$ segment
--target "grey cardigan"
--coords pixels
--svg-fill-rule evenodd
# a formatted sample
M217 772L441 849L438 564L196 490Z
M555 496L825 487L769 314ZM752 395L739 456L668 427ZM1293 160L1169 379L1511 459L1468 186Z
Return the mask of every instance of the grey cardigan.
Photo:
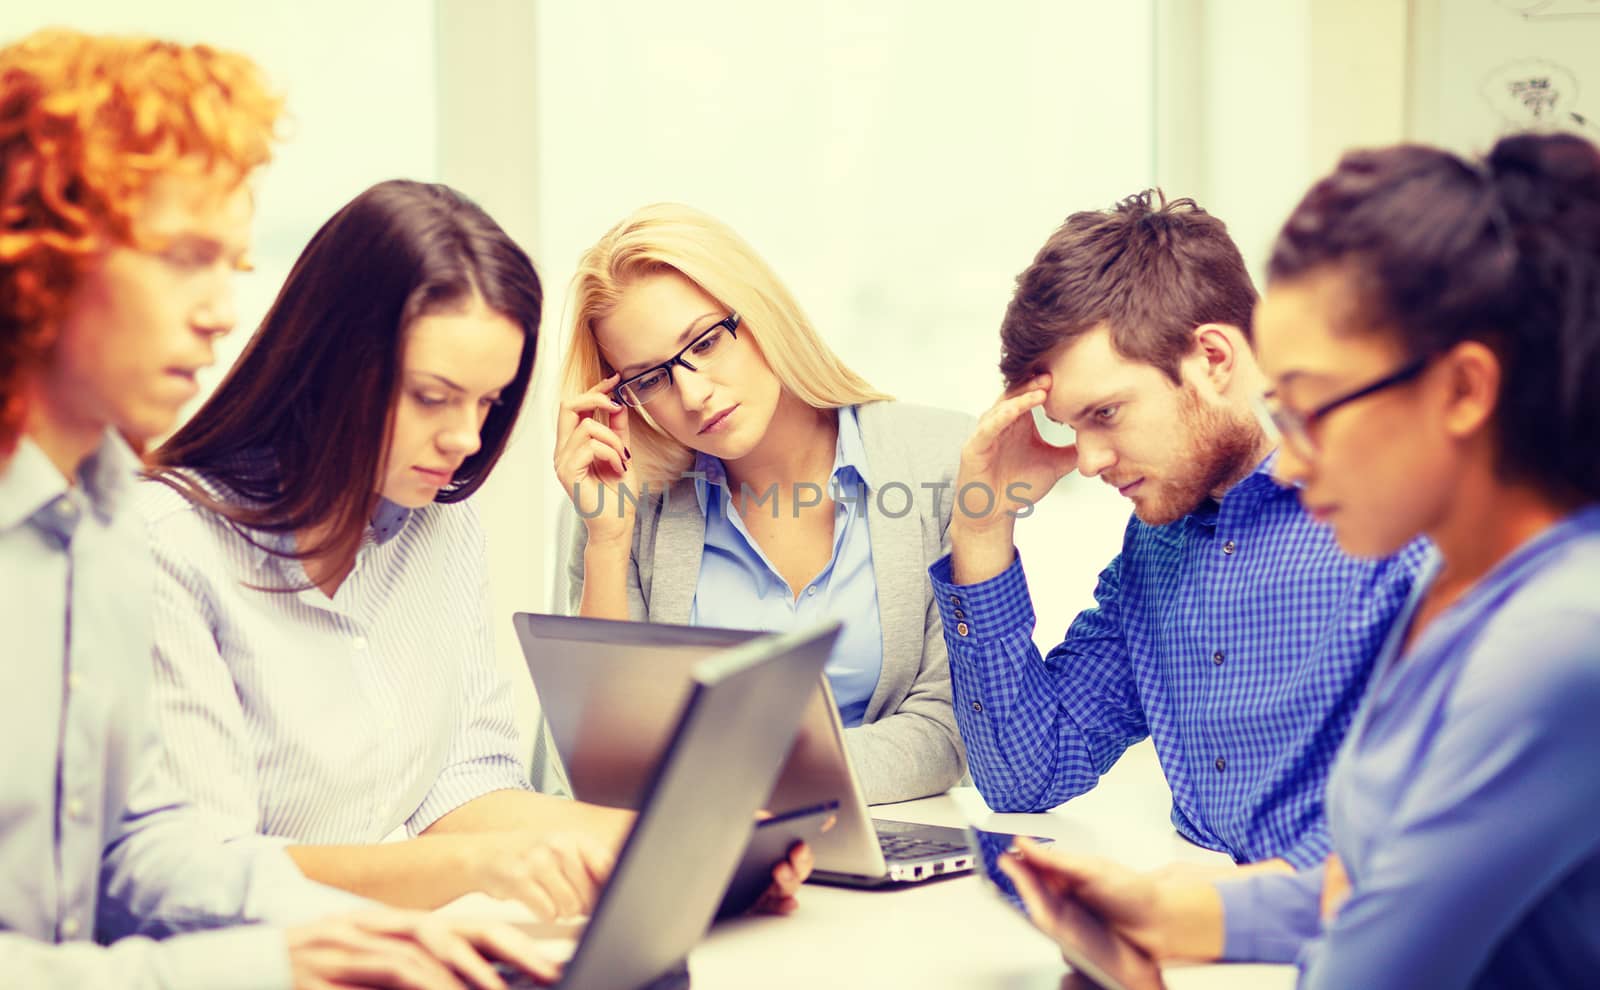
M947 656L939 614L926 569L949 550L948 533L960 449L975 423L971 416L893 401L861 405L857 412L866 455L879 488L868 492L869 536L883 635L883 667L861 726L845 730L845 741L869 803L888 803L942 793L960 781L965 772L965 756L954 717ZM679 479L664 494L671 511L662 513L662 495L640 499L633 537L633 570L627 590L630 617L637 621L687 624L698 581L704 544L704 517L680 507L696 505L693 479ZM581 600L586 529L569 509L572 529L568 562L569 611L575 613Z

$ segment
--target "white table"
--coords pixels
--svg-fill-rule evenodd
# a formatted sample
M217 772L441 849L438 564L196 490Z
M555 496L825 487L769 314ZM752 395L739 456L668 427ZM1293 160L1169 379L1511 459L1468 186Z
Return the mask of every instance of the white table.
M1059 987L1067 971L1055 946L972 875L886 890L857 890L809 884L800 893L800 910L788 917L746 917L717 925L689 956L693 990L750 990L754 988L968 988L972 990L1030 990ZM972 823L999 831L1050 836L1067 848L1147 869L1175 861L1227 865L1227 857L1198 848L1182 839L1169 825L1170 796L1149 743L1131 750L1095 790L1048 814L1004 815L989 812L974 788L958 788L944 796L874 808L877 817L955 826ZM1291 990L1296 979L1293 967L1219 965L1168 967L1164 979L1173 990Z
M1025 990L1059 987L1066 969L1055 946L972 875L888 890L864 891L809 885L802 890L800 910L787 918L751 917L717 925L689 958L695 990L744 988L895 987ZM1047 815L998 815L989 813L974 789L960 788L948 795L873 809L878 817L959 826L968 820L993 830L1053 837L1067 847L1147 869L1175 860L1226 864L1228 858L1194 847L1165 825L1166 806L1159 806L1155 818L1129 816L1120 795L1093 793ZM1287 990L1296 982L1292 966L1169 966L1164 977L1173 990L1216 988Z

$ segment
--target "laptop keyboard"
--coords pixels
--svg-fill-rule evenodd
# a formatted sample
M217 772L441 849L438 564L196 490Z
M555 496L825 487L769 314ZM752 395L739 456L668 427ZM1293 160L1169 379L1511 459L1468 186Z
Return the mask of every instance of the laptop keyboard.
M946 841L916 834L918 826L902 826L905 831L895 827L899 823L875 822L881 847L886 858L903 861L923 858L964 854L969 850L965 842Z
M880 837L880 843L887 858L904 860L932 856L953 854L963 852L965 847L956 844L938 841L901 837Z

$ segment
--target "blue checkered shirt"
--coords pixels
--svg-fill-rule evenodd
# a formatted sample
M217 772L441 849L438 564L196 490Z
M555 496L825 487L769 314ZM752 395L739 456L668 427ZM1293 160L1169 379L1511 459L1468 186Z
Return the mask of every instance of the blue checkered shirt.
M1172 524L1156 527L1130 519L1121 554L1099 575L1095 606L1077 616L1063 641L1042 658L1032 639L1035 618L1020 558L997 577L971 586L952 585L948 555L930 567L949 651L956 714L976 785L996 811L1038 812L1090 790L1128 747L1151 736L1173 793L1172 823L1187 839L1245 862L1282 857L1298 868L1322 862L1330 848L1323 807L1324 782L1381 646L1430 551L1421 541L1379 562L1354 559L1340 552L1330 532L1306 516L1293 492L1270 479L1270 458L1225 495Z

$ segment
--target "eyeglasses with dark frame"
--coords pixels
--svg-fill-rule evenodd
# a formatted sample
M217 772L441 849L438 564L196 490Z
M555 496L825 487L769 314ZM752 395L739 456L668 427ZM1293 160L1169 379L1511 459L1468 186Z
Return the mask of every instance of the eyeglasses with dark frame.
M1301 413L1287 407L1278 401L1274 391L1259 395L1255 398L1255 409L1264 427L1271 433L1291 444L1302 454L1314 456L1319 450L1312 432L1318 423L1333 411L1385 390L1411 381L1420 376L1434 359L1429 354L1407 363L1395 371L1357 389L1323 403L1311 410Z
M691 371L701 371L725 351L728 340L736 340L740 319L738 313L730 313L727 317L711 325L680 351L665 361L623 381L613 389L612 396L617 402L638 408L662 394L673 382L672 371L675 366L681 366ZM686 355L693 357L693 362Z

